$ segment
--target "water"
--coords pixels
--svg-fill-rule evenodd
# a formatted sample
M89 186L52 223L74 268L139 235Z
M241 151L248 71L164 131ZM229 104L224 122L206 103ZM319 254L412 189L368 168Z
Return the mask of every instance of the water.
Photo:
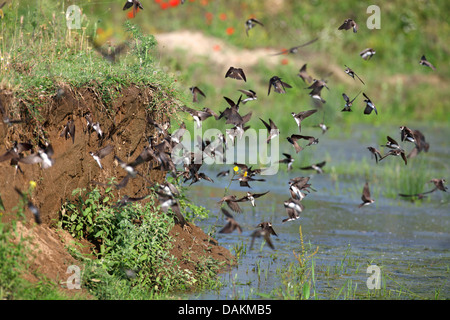
M357 289L358 294L349 298L367 297L367 278L371 275L365 272L369 265L376 265L382 268L382 297L387 298L413 299L434 298L437 289L441 298L450 298L450 210L448 194L440 191L430 194L430 200L417 204L402 200L383 197L383 192L378 193L374 205L358 208L364 179L359 180L351 179L333 182L330 173L320 174L295 169L290 172L283 170L272 176L264 176L265 182L253 182L251 192L259 193L271 190L268 194L256 200L256 209L248 202L240 203L243 213L232 213L243 229L243 233L222 234L218 232L226 222L217 202L224 194L225 188L230 184L230 177L216 178L216 173L232 166L203 166L201 171L214 178L215 183L202 182L192 185L188 190L187 196L194 202L211 210L211 218L196 223L206 232L211 232L221 245L227 248L233 253L236 248L245 248L237 266L220 275L223 285L220 289L194 293L189 299L259 299L283 285L281 277L291 263L298 263L292 251L298 254L301 250L299 231L300 224L306 249L309 255L319 247L314 257L315 269L315 298L325 299L344 298L348 287ZM309 194L302 202L305 207L300 219L284 223L280 221L287 216L282 202L289 198L288 179L296 176L310 176L310 182L316 191ZM368 155L354 152L349 141L323 139L320 149L314 151L319 161L325 150L331 146L340 151L336 157L342 161ZM276 250L261 245L261 239L256 239L254 246L250 251L251 234L261 221L270 221L279 237L271 237ZM425 155L432 161L448 160L448 149L442 135L427 137L434 150ZM228 194L243 196L250 189L242 188L236 181L231 183Z

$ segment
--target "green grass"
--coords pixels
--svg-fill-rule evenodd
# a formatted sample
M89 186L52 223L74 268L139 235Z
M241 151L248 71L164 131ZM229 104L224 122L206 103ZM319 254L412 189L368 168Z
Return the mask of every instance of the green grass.
M216 287L221 284L214 278L220 267L218 262L213 259L205 257L199 264L195 273L178 268L179 261L169 253L173 241L169 233L174 224L172 214L161 212L155 195L151 194L145 204L135 203L120 207L115 207L116 201L110 187L103 192L97 189L89 190L73 190L77 200L67 202L62 209L61 227L67 230L77 238L84 238L97 245L94 253L98 256L98 260L82 259L81 255L76 255L85 265L82 285L90 289L91 293L99 299L151 299L168 297L176 291L185 291L193 288ZM204 209L187 202L186 198L182 195L180 204L182 213L187 219L189 215L205 214ZM190 257L186 255L185 260L189 261ZM126 275L132 273L132 278ZM99 281L90 281L95 278Z

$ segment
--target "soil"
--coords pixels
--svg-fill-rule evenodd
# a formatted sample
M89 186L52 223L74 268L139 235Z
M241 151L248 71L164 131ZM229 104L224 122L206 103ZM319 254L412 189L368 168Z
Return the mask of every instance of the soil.
M40 210L42 223L37 225L30 210L24 208L25 220L18 224L18 234L29 237L33 253L30 257L29 273L23 276L31 281L39 281L38 273L56 283L64 291L71 295L80 290L64 290L67 266L77 263L65 247L69 244L75 246L86 255L92 254L93 245L85 240L74 240L69 233L56 227L61 218L61 205L72 198L72 191L77 188L90 188L93 181L107 184L110 177L116 177L118 182L127 174L114 160L115 155L125 161L134 160L147 143L147 137L152 135L157 136L154 128L146 120L147 116L160 123L167 121L168 117L161 112L150 112L156 100L155 93L160 99L161 94L155 86L134 85L114 91L112 103L107 107L101 94L94 85L76 89L62 84L63 95L39 96L40 113L44 121L37 121L31 117L26 123L12 124L2 124L0 131L0 141L4 142L0 150L0 155L12 147L14 141L36 144L41 136L50 142L54 150L54 165L46 169L41 168L39 164L20 164L20 171L11 165L9 160L0 163L0 193L5 209L1 219L5 224L17 218L17 207L19 203L19 196L14 187L24 191L30 190L30 181L36 181L36 186L31 193L31 200ZM171 231L171 235L176 239L172 254L180 259L180 267L194 271L197 269L196 261L205 255L220 261L229 261L233 259L230 252L204 233L201 229L192 224L190 228L180 228L177 224ZM149 185L157 182L161 183L165 178L165 172L152 169L153 163L144 163L139 168L150 182L140 179L131 179L126 187L117 191L117 200L124 195L132 197L144 196ZM12 91L2 90L0 94L1 102L11 118L27 118L27 111L32 102L16 97ZM103 171L97 164L89 153L109 144L114 145L114 151L102 160ZM101 124L105 139L99 140L95 132L91 133L87 131L85 115L89 114ZM76 129L74 141L59 136L69 118L74 120ZM161 99L157 110L169 110L170 99ZM184 259L185 255L191 256L189 260Z

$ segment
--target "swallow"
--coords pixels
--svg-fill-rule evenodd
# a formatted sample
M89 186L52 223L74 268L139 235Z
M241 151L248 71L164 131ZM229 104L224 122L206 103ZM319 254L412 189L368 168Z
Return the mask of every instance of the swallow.
M286 93L285 88L292 88L292 86L280 80L282 79L277 76L273 76L269 81L268 94L269 96L271 89L271 87L273 87L275 92L282 94L284 94Z
M252 169L252 167L247 166L247 165L235 162L234 161L234 165L238 167L244 174L249 176L253 176L257 174L260 174L262 170L260 169Z
M175 198L169 197L159 196L160 207L163 211L167 213L169 208L170 209L174 215L174 219L176 223L180 224L183 229L188 223L182 214L181 211L179 203Z
M396 140L395 140L389 136L387 136L387 140L388 140L386 144L384 145L380 145L383 146L387 147L391 149L402 149Z
M325 166L326 162L327 161L325 161L309 166L302 167L299 169L304 170L314 170L319 174L323 173L323 171L322 167Z
M378 162L378 160L382 158L382 156L379 150L373 147L370 146L366 148L371 152L371 153L374 158L375 158L377 164Z
M383 160L385 158L390 155L397 156L401 155L402 158L406 166L407 164L407 158L403 149L390 149L386 154L379 158L379 161Z
M428 182L430 182L434 183L435 187L435 191L437 189L442 191L445 192L448 188L444 185L446 181L445 179L432 179Z
M362 58L362 59L366 60L370 60L372 57L376 52L375 50L371 48L367 48L360 52L359 54Z
M368 98L366 94L363 91L363 94L366 99L364 101L366 104L366 106L364 110L364 114L369 114L374 110L376 115L378 115L376 107L370 99L371 98Z
M218 177L225 177L229 175L230 171L231 170L223 170L225 171L221 171L215 176Z
M282 163L287 164L287 169L289 172L292 168L293 163L295 160L290 154L284 153L283 154L285 158L281 160L277 161L277 163Z
M257 193L246 192L248 193L243 197L237 200L239 202L243 202L250 201L253 207L255 207L256 206L255 201L255 199L263 196L269 192L269 191L266 192L257 194Z
M66 140L70 137L71 137L74 144L75 134L75 125L73 120L69 120L65 126L64 127L60 135L60 137L64 137Z
M85 118L87 122L87 128L89 133L92 131L90 130L94 130L97 134L98 139L102 139L103 137L103 132L100 126L99 122L94 122L90 114L86 114L85 117Z
M298 46L292 47L288 49L284 50L283 50L280 52L271 55L276 55L287 54L289 53L294 54L298 53L298 49L302 47L306 46L313 43L319 39L317 38L314 39L309 41L305 43Z
M282 222L283 223L290 221L293 221L299 219L301 213L304 209L304 207L299 200L295 200L291 198L289 200L284 202L284 205L288 218L283 219Z
M306 144L306 146L310 146L316 144L318 144L319 140L319 139L312 136L308 136L298 135L299 138L305 140L306 140L310 143Z
M124 195L117 203L111 207L123 207L129 203L133 202L137 202L143 200L149 196L147 195L140 197L129 197L128 195Z
M299 70L298 76L304 81L304 82L309 84L309 83L313 82L313 78L308 74L307 69L307 64L304 64Z
M130 178L134 178L138 175L140 176L149 182L147 178L146 178L139 172L134 168L135 164L131 163L129 164L120 159L119 157L115 155L114 158L120 166L121 167L127 172L127 174L118 185L117 183L115 188L120 189L124 188L127 184Z
M365 85L364 81L355 73L352 69L345 65L346 69L345 68L345 73L352 77L354 80L355 78L355 76Z
M270 229L264 228L264 226L260 226L260 228L254 231L251 235L252 239L251 241L250 250L253 248L253 243L254 245L255 238L263 237L265 241L269 246L271 249L275 250L275 248L270 238L271 233Z
M251 187L248 182L251 181L265 181L265 179L257 179L253 178L249 175L243 174L245 175L240 176L236 179L231 179L234 181L239 181L241 187L246 187L251 188Z
M323 103L327 103L326 102L321 96L322 88L314 88L309 94L311 98L319 101Z
M94 152L90 151L89 153L97 163L102 170L103 168L101 163L101 159L102 159L111 153L114 149L115 148L111 145L109 145L107 146L102 148Z
M292 144L296 152L297 153L304 149L303 148L303 147L298 144L297 140L301 139L302 136L301 135L293 134L289 137L287 137L288 142Z
M413 133L415 141L415 146L407 156L407 158L412 158L422 151L428 152L429 148L430 147L428 142L426 141L425 137L421 131L417 130L413 130Z
M236 68L231 66L226 73L225 78L229 77L230 78L238 80L243 80L245 83L246 81L246 77L244 72L242 68Z
M274 229L273 228L272 223L268 222L262 222L258 224L257 227L258 229L258 227L269 232L270 235L278 236Z
M375 200L371 198L368 181L366 182L363 188L362 194L361 198L363 202L357 207L360 208L363 206L369 205L375 202Z
M21 153L32 149L32 145L28 143L20 143L14 142L14 144L12 148L8 150L2 155L0 157L0 162L6 161L11 159L11 162L13 162L13 164L17 164L17 162L20 158L21 157Z
M346 102L344 108L340 111L345 112L343 111L352 112L351 107L354 101L359 95L361 92L361 91L355 96L356 97L351 100L350 99L345 93L342 93L343 98L345 101Z
M206 96L203 91L196 86L192 87L189 88L189 89L193 96L193 102L195 103L199 101L198 99L198 95L202 95L203 97L207 97Z
M218 204L222 205L224 201L226 203L231 210L238 213L242 213L242 209L240 207L237 203L242 201L238 201L238 200L235 195L230 195L228 196L224 196L220 201L219 199Z
M417 198L419 200L421 200L425 198L427 196L424 194L430 193L436 190L432 190L427 192L422 193L412 194L403 194L401 193L397 194L401 197L406 198L411 198L411 201L415 202L415 198Z
M156 191L159 195L173 197L173 198L178 197L180 196L180 192L176 186L174 184L167 181L165 183L161 184L158 185L158 189Z
M194 119L197 125L197 128L199 128L203 125L200 123L205 120L214 115L210 112L209 112L202 110L197 110L190 108L186 106L184 106L183 105L182 110L189 113Z
M153 120L150 116L151 115L147 115L146 118L147 123L153 126L160 136L161 135L165 137L168 136L168 129L170 125L170 123L168 122L163 123L159 123ZM183 107L182 108L183 110Z
M221 233L231 233L236 230L237 230L240 235L242 233L242 229L238 222L235 220L231 213L226 210L227 209L221 208L223 214L224 214L227 221L227 224L218 232Z
M339 26L338 30L346 30L353 29L353 32L357 34L358 26L354 20L350 19L346 19L343 23L343 24Z
M53 148L51 144L47 144L49 145L42 145L38 148L38 152L22 158L18 159L19 162L27 164L31 164L40 163L42 168L46 169L50 167L54 164L54 160L51 157L53 156L54 152Z
M120 44L114 47L110 47L107 49L104 48L100 45L91 40L90 40L95 50L106 60L111 63L115 63L120 55L124 53L125 49L128 47L128 43L126 42Z
M257 25L264 27L264 25L258 20L254 18L249 18L251 19L247 19L245 23L246 28L246 32L247 36L249 36L248 31Z
M244 131L243 128L244 124L249 121L252 113L250 113L244 116L244 117L239 114L239 103L240 105L242 99L242 95L240 95L240 96L237 103L234 103L234 101L226 97L224 97L224 98L230 106L226 108L223 112L220 112L220 114L217 119L219 121L222 117L226 118L226 124L233 124L239 132L239 135L243 136L242 135Z
M421 65L429 67L433 70L437 70L436 69L433 64L431 64L426 58L424 54L421 58L420 62L418 63Z
M138 9L142 10L144 9L140 1L138 0L127 0L123 8L123 11L127 10L132 7L133 7L133 16L136 16Z
M320 123L317 125L315 126L318 127L322 130L322 134L323 134L329 130L331 128L325 124L326 123L322 123L324 122Z
M27 203L27 206L28 208L32 213L37 224L41 224L42 223L39 210L28 198L27 200L27 196L20 191L17 187L14 187L15 190L20 196L23 200L23 201Z
M266 141L268 143L277 136L279 135L279 130L275 124L270 118L269 120L269 124L262 119L260 117L260 119L263 123L269 132L269 135Z
M327 81L325 80L313 79L312 83L307 87L304 89L312 89L311 93L312 92L316 90L321 90L325 87L328 91L329 89L329 87L327 85Z
M401 126L399 127L400 129L401 137L401 141L408 141L414 143L416 143L415 136L412 130L405 126Z
M247 96L248 97L241 101L244 104L248 102L248 101L257 100L257 97L256 92L250 89L248 90L239 89L238 91L239 91Z
M304 111L297 113L291 112L291 114L296 122L300 132L301 132L301 122L306 118L317 112L317 109L313 109L305 111Z
M292 199L301 201L307 195L302 191L305 191L310 192L309 188L311 188L311 184L308 183L308 182L310 178L308 177L296 177L298 178L290 179L289 184L289 189L291 196Z

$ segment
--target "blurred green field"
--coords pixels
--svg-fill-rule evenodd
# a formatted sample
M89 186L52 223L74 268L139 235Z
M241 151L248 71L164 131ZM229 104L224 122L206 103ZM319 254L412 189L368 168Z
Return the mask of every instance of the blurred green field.
M187 0L183 5L178 1L142 1L144 8L131 20L131 11L122 11L124 1L16 1L3 7L4 17L1 21L1 44L2 66L0 74L2 86L48 89L58 81L81 85L95 79L99 82L106 80L105 84L118 85L142 81L161 83L166 87L178 89L177 96L183 103L195 108L209 107L217 112L227 107L223 95L237 101L240 93L236 89L254 89L259 99L246 104L242 109L254 111L249 124L258 129L262 124L258 118L272 118L279 128L289 132L295 129L295 123L289 114L316 107L305 89L307 85L296 75L304 63L308 63L308 72L315 78L326 79L330 90L322 90L322 97L327 101L310 121L312 126L322 121L346 131L353 122L381 126L386 123L421 124L445 126L449 123L449 25L446 15L450 5L445 1L420 2L396 1L388 3L377 1L370 3L380 7L380 29L368 29L365 22L372 14L367 12L368 3L353 1L340 2L271 0L262 2L250 1L227 1ZM92 49L90 39L96 38L116 45L131 36L125 25L127 21L141 30L147 36L185 31L200 32L206 36L206 43L198 43L187 34L183 40L193 49L198 46L204 48L204 56L194 57L184 50L170 50L166 47L149 45L147 55L152 64L131 63L130 52L121 56L117 66L106 63ZM256 64L247 65L245 60L235 67L243 68L247 76L247 83L223 78L229 66L226 61L217 61L214 54L226 50L238 57L242 52L265 51ZM380 115L362 115L364 104L362 94L355 102L352 112L340 112L344 105L343 92L352 97L361 91L365 92L377 106ZM275 74L294 87L285 94L267 94L269 80ZM65 16L70 5L78 5L82 11L79 29L67 30ZM302 49L296 54L273 56L269 54L306 42L318 36L318 41ZM337 30L340 24L350 17L359 23L359 32ZM194 85L200 87L207 97L194 105L188 88ZM250 17L255 17L265 25L252 28L247 37L244 22ZM369 46L377 51L372 60L364 61L358 53ZM366 86L346 75L344 65L348 65L365 81ZM422 53L438 68L434 71L418 64ZM225 124L211 120L205 121L205 127L225 128ZM6 64L12 61L15 65L14 72ZM33 71L27 75L27 68Z

